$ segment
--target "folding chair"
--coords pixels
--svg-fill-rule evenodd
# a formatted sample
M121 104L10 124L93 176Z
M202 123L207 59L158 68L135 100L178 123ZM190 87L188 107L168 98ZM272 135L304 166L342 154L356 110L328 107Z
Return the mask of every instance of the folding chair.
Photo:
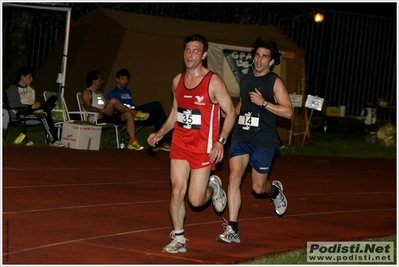
M7 110L8 114L8 121L4 136L3 135L4 140L6 140L8 133L9 128L12 127L21 127L23 128L23 132L25 135L25 141L27 145L30 142L27 129L29 127L39 126L41 127L43 126L43 122L32 115L22 116L17 116L17 112L26 110L26 108L10 108L9 105L7 93L6 93L4 89L3 94L3 101L4 105L3 108ZM44 129L45 134L47 134L45 130ZM47 137L46 139L45 143L47 141Z
M119 125L110 123L98 123L97 120L97 116L94 116L95 118L93 122L89 122L88 115L90 114L97 115L97 113L95 112L87 112L85 108L82 101L82 95L79 91L76 95L78 106L80 112L81 120L90 123L100 126L104 129L108 129L113 127L115 130L115 136L110 139L107 143L115 138L116 140L117 148L119 148L119 133L123 131L127 127ZM117 129L121 126L121 130Z
M47 99L53 95L56 95L58 99L57 105L52 110L52 116L54 123L54 125L57 129L57 134L59 139L61 140L61 132L63 125L64 122L70 122L72 121L69 114L65 101L65 100L62 94L58 92L46 91L43 92L43 97L46 102L48 100Z

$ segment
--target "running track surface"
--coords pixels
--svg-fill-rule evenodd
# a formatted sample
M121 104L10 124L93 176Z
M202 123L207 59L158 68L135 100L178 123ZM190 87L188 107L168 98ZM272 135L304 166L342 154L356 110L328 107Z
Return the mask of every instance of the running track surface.
M242 206L239 223L242 244L228 244L216 242L215 237L223 232L222 223L224 218L228 218L227 211L218 215L210 204L200 210L196 210L187 205L185 235L188 240L186 253L170 254L162 253L162 247L170 242L169 235L171 228L168 212L170 190L169 177L169 160L167 152L159 152L154 158L145 152L111 149L102 149L98 151L88 151L42 147L3 147L3 264L224 264L237 263L262 256L305 247L308 241L349 241L396 235L396 160L388 160L298 156L280 156L275 158L269 179L282 181L289 208L285 216L277 217L268 198L257 198L252 193L248 171L242 185ZM221 177L225 191L228 183L228 163L225 159L214 173Z

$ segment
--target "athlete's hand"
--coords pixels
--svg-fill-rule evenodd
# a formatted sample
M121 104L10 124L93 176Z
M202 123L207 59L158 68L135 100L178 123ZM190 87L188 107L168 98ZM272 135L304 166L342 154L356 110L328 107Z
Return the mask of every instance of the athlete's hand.
M226 113L222 110L220 110L221 114L222 119L223 118L226 118Z
M262 104L265 100L259 90L255 88L255 92L249 92L249 95L251 102L257 105L261 106Z
M212 148L210 154L210 161L216 164L217 163L221 161L222 161L224 154L224 147L221 143L217 142L212 146Z
M163 135L158 132L156 132L151 134L150 134L148 138L147 139L148 144L153 147L156 147L157 143L163 138Z

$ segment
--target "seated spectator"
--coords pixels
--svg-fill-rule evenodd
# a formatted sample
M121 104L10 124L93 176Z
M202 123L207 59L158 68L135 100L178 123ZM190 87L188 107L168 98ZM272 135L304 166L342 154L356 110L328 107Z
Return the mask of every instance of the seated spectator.
M134 111L134 112L125 106L116 98L112 98L107 101L101 91L103 80L100 71L91 71L86 76L87 89L82 92L82 101L86 110L90 112L96 112L97 115L89 114L89 120L92 120L91 116L97 116L97 123L103 123L126 124L126 130L130 138L127 148L139 151L144 149L135 138L135 120L148 120L149 114Z
M137 124L140 125L154 125L154 131L158 131L162 126L165 122L167 117L165 112L160 102L159 101L155 101L138 106L134 104L131 90L127 88L131 76L127 69L119 69L116 74L116 87L107 94L107 99L117 98L127 107L132 110L136 110L150 114L149 119L144 121L138 121ZM162 150L166 151L170 151L170 144L166 143L164 138L158 143L158 147Z
M33 115L35 117L42 120L44 129L46 130L51 146L56 147L65 147L65 145L58 139L51 113L51 110L56 106L58 99L55 95L50 97L47 101L42 104L36 99L35 90L32 84L34 72L33 69L27 66L24 66L16 71L16 80L6 91L9 104L9 108L24 108L24 110L17 112L16 116L20 118L28 117Z

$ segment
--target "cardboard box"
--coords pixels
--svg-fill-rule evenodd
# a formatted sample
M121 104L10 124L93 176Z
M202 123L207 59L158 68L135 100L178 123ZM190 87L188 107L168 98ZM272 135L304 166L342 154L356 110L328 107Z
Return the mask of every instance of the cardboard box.
M63 123L62 138L61 142L66 145L67 148L85 150L99 150L100 146L101 134L101 127L93 125L80 122L74 122L72 123L68 122Z

